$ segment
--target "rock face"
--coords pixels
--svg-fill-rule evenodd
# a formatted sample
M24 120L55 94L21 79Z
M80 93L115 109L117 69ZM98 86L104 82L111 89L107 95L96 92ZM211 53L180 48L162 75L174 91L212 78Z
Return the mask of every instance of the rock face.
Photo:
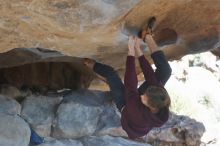
M84 57L92 58L112 66L118 71L123 72L127 53L127 39L129 34L136 34L142 25L153 15L157 18L157 24L154 30L154 37L159 46L165 53L168 59L176 59L187 54L192 54L200 52L211 51L216 55L220 57L220 12L220 0L203 1L199 0L184 0L180 1L166 0L116 0L42 0L9 0L11 1L0 0L0 77L0 84L10 84L18 89L35 91L46 94L48 90L57 90L65 88L76 90L80 88L87 88L94 77L92 71L84 67L82 62ZM99 97L105 97L108 95L99 96L103 93L84 91L75 91L64 98L62 102L59 100L47 97L40 99L28 97L23 101L22 108L22 116L36 131L45 136L53 136L59 138L77 138L86 136L87 137L79 142L74 140L55 140L44 145L90 145L90 143L97 145L115 145L116 142L123 146L126 145L137 145L120 138L109 137L104 135L127 137L120 125L120 114L105 100ZM27 123L15 114L20 114L21 108L19 103L7 97L0 97L0 142L1 146L26 146L29 142L30 132ZM190 124L177 124L178 127L165 129L165 132L172 133L170 141L190 144L197 144L199 139L204 131L204 127L199 123L193 120L185 118ZM10 96L16 97L24 95L22 91ZM149 57L149 50L144 48L146 57ZM159 138L153 135L150 140ZM195 135L195 139L190 138ZM107 120L111 118L111 122Z
M191 0L179 1L175 1L170 0L166 1L161 0L157 1L151 0L146 1L142 0L129 0L125 1L121 0L116 1L108 0L87 0L81 1L77 0L73 1L69 0L56 1L44 0L12 1L7 1L1 0L1 25L0 29L1 39L1 53L16 48L23 48L38 47L54 49L76 57L90 57L97 58L116 66L121 67L118 62L114 62L115 58L118 58L126 52L126 34L122 33L124 23L132 28L141 26L151 15L157 16L158 26L155 28L156 38L160 44L168 44L164 42L172 42L173 45L167 48L167 55L172 58L189 53L199 52L218 48L220 22L219 21L220 14L219 13L220 3L218 0L208 1ZM177 34L178 38L178 42L173 42L173 34ZM115 57L108 60L111 55Z
M7 97L0 95L0 114L1 112L15 115L19 114L20 116L21 110L21 106L17 101L12 99L13 98Z
M151 142L155 141L155 139L162 141L184 143L189 146L200 145L200 140L202 136L205 131L205 128L203 124L195 121L194 119L191 119L185 116L178 116L174 114L171 114L169 119L167 123L161 127L159 128L155 128L145 137L146 141Z
M54 145L68 145L77 143L74 139L80 140L83 146L88 145L116 145L116 143L122 146L129 145L143 145L121 138L112 138L115 137L128 137L124 130L122 130L120 122L120 114L114 104L111 103L112 98L108 92L94 91L83 89L75 91L70 91L64 95L62 101L60 97L31 96L26 98L22 103L22 116L39 135L44 136L56 138L52 139L46 140L45 146ZM204 125L188 117L171 114L169 121L162 127L154 129L144 138L142 142L153 143L155 140L163 142L180 143L184 143L191 146L196 146L200 144L200 140L205 130ZM68 140L64 139L71 139L74 141Z
M4 43L1 48L1 53L15 48L19 48L23 47L27 48L32 47L51 48L72 56L79 57L94 57L98 55L108 48L111 47L113 42L118 35L119 28L115 28L114 22L124 15L140 1L138 0L131 0L125 1L121 0L117 1L100 0L90 1L92 0L78 1L80 0L73 1L69 0L59 1L47 1L42 0L38 1L21 1L17 3L1 1L1 13L6 15L1 15L1 24L3 25L1 28L0 34L5 34L1 38ZM108 52L112 52L109 48ZM13 33L14 27L16 29ZM7 36L8 38L3 38Z
M132 142L129 140L128 140L121 138L116 138L108 136L103 136L101 137L90 137L83 139L82 144L83 142L84 146L89 146L93 145L100 146L117 146L115 145L120 146L128 146L126 145L133 146L151 146L148 144L140 143L136 142Z
M124 139L119 137L103 136L99 137L94 136L90 136L82 139L74 140L67 139L63 140L50 140L45 143L40 145L41 146L117 146L128 146L126 145L133 146L152 146L149 144L136 142L129 140Z
M154 1L156 0L119 0L115 1L111 0L60 0L56 0L52 1L48 0L34 0L8 1L0 0L0 11L1 15L0 20L0 52L6 54L0 54L0 68L7 67L7 69L0 69L0 74L7 75L2 82L13 82L8 78L12 78L17 81L13 84L18 87L24 84L32 86L46 86L53 89L62 88L76 88L90 81L90 77L81 74L87 72L78 61L84 57L93 58L97 60L113 66L116 70L123 70L127 51L127 36L132 33L133 35L153 14L157 19L157 24L154 30L156 41L169 59L175 59L187 54L202 52L212 50L216 55L220 55L219 51L220 47L219 35L220 25L220 15L219 11L220 7L220 1L216 0L209 1L189 0L182 1L162 0ZM35 48L47 48L63 53L65 57L70 56L74 58L64 60L59 57L55 57L53 51L42 51L42 49L32 49ZM71 87L68 83L67 80L76 82ZM76 78L69 78L72 72ZM65 81L59 78L65 74ZM21 84L16 77L25 82ZM44 52L43 58L39 52ZM46 63L44 62L60 62L58 63ZM54 73L54 68L59 69ZM33 74L34 70L39 75ZM84 78L85 82L79 80ZM148 56L149 52L144 52ZM27 74L23 74L24 69ZM31 83L29 78L33 79ZM65 68L63 73L62 68ZM25 78L20 78L21 75ZM11 50L13 52L6 52ZM13 51L14 48L18 48Z
M162 127L153 129L151 132L142 139L142 143L130 140L126 140L127 134L122 129L120 123L120 114L114 104L112 104L109 92L95 91L82 89L75 91L69 91L67 95L63 95L63 100L59 95L51 97L36 95L28 96L22 103L22 109L21 116L18 116L20 110L14 110L16 109L20 109L20 105L14 99L1 96L0 125L0 146L28 146L30 139L30 125L39 135L46 137L46 142L40 146L67 146L71 145L94 146L104 145L115 146L116 144L122 146L132 145L136 146L149 145L146 143L152 143L156 141L186 144L190 146L198 146L201 142L200 140L205 130L204 125L188 117L171 114L168 122Z
M53 140L49 141L45 143L40 145L41 146L83 146L81 142L76 140Z
M87 90L85 89L81 89L76 91L68 91L61 99L60 94L45 97L47 96L34 95L26 97L22 102L22 108L21 117L10 113L7 111L13 111L14 107L10 106L3 106L4 110L0 110L0 146L27 146L30 139L30 126L40 135L46 137L53 137L51 138L46 138L46 143L42 144L42 146L46 146L55 145L59 146L80 145L85 146L89 145L94 146L104 145L115 146L116 144L122 146L132 145L139 146L146 145L146 143L151 143L157 140L176 143L184 143L188 145L196 146L200 144L200 140L205 130L202 124L188 117L182 116L178 116L174 114L171 115L169 120L163 127L152 130L142 141L142 143L130 140L126 140L123 138L127 138L127 134L122 130L120 122L120 114L117 110L116 106L112 103L112 98L108 92ZM2 96L2 100L5 105L12 105L15 101L14 99L8 98L8 103L3 101L7 99Z
M65 98L65 99L60 105L57 111L57 115L55 123L54 131L53 136L59 138L78 138L84 136L92 135L95 131L98 124L99 117L101 113L101 108L96 104L91 104L84 102L83 98L87 98L86 97L76 93L74 97L74 93L70 96ZM73 100L74 101L68 102L68 98L72 98L69 100ZM87 97L92 98L95 100L94 96Z
M23 119L18 116L14 116L3 113L0 113L0 146L28 146L30 139L30 129L28 125Z
M22 104L23 108L22 109L21 115L31 126L36 132L42 136L46 137L50 136L51 130L51 129L55 115L54 110L55 112L58 105L62 99L61 97L55 97L57 98L42 96L30 96L25 99Z

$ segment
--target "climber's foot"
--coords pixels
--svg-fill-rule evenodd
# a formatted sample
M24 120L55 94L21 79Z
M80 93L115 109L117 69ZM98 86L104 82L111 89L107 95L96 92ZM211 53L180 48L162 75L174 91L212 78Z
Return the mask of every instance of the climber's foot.
M149 18L146 25L141 29L138 36L140 37L138 38L141 38L145 43L145 38L147 34L153 35L153 30L155 26L156 19L157 18L153 16Z
M95 60L87 58L84 58L83 60L84 66L85 64L88 68L93 69L94 66L96 62Z

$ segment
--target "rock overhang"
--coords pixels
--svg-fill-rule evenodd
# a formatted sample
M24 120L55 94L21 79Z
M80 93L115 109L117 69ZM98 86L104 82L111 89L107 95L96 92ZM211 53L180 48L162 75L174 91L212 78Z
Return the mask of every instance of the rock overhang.
M28 87L37 91L41 91L45 92L49 90L59 90L64 88L71 89L87 88L94 77L94 73L86 67L85 67L83 63L83 59L77 57L73 57L65 55L56 51L46 49L38 48L17 48L5 53L0 54L0 71L1 77L0 84L7 84L12 85L20 89Z
M58 1L40 0L36 1L32 0L27 1L23 0L18 2L6 1L1 0L0 32L1 36L0 40L1 47L0 52L11 56L12 62L9 58L5 59L0 58L0 63L2 67L17 66L21 66L29 64L34 64L42 62L66 62L64 58L69 58L73 57L75 61L75 66L83 66L80 62L81 58L87 57L111 65L118 71L123 71L127 52L127 38L132 28L139 29L146 21L152 15L158 19L154 31L155 39L169 60L177 59L187 54L193 54L208 51L212 51L215 55L219 56L220 43L219 39L220 33L220 1L216 0L210 1L189 0L181 1L174 1L170 0L166 1L161 0L157 1L151 0L129 0L125 1L99 0L92 1L88 0L80 1L74 1L66 0ZM31 48L47 48L65 54L58 57L53 57L54 52L50 51L48 58L42 58L38 53L42 51ZM25 57L18 57L23 50L29 50ZM14 52L13 48L19 48L19 50L14 56L9 53ZM149 52L146 47L145 54L149 58ZM87 74L88 69L85 72L80 69L78 69ZM48 53L44 52L44 55Z

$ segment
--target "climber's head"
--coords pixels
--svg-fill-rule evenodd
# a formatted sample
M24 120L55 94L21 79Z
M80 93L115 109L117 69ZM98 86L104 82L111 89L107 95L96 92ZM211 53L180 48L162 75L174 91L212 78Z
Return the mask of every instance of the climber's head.
M142 96L141 94L141 100L143 104L149 108L150 108L150 109L153 113L157 113L160 109L165 108L169 108L170 104L170 99L169 95L165 89L161 87L153 86L149 86L146 90Z

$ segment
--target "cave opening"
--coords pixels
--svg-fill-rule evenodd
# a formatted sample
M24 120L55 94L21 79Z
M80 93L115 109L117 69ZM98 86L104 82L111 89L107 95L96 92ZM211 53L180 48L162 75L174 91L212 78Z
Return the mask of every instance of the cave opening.
M54 92L60 90L67 89L76 90L82 88L88 88L90 84L94 77L94 73L83 65L83 59L81 58L64 55L59 52L51 50L39 48L17 48L0 54L0 85L1 93L6 91L8 87L13 87L23 91L27 90L31 90L32 93L37 92L42 94L46 94L52 91ZM10 90L6 92L11 92Z

